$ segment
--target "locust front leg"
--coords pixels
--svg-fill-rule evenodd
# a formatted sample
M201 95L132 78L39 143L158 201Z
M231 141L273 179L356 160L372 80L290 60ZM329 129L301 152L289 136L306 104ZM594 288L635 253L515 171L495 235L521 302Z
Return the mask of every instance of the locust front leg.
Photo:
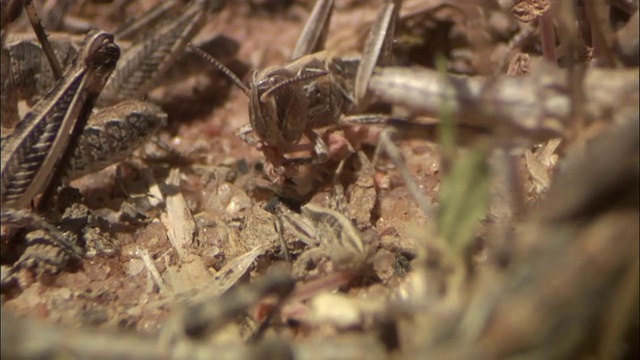
M314 157L312 161L315 164L322 164L327 162L330 158L330 153L327 145L321 137L312 129L306 129L305 134L310 141L313 146Z

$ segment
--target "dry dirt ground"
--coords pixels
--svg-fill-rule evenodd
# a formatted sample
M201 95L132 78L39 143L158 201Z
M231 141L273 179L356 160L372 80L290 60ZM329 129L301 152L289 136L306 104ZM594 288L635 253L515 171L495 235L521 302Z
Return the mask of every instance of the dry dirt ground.
M264 155L234 136L236 129L248 122L248 97L208 63L195 61L170 70L177 80L153 90L148 99L163 106L169 115L169 123L156 140L125 161L73 182L96 219L97 229L113 242L114 254L83 259L54 274L36 274L26 269L2 292L3 330L14 334L3 339L3 353L8 340L17 344L10 356L28 357L35 336L47 344L42 351L50 354L138 358L179 355L178 347L191 357L260 357L253 347L274 358L294 354L301 358L376 358L431 355L437 358L500 358L519 354L533 358L637 356L637 317L637 269L637 186L610 181L605 200L590 207L590 214L567 215L553 224L544 215L564 201L547 197L558 162L591 139L607 133L609 125L596 126L561 140L551 139L510 149L479 130L460 129L457 147L447 159L432 128L425 136L396 140L411 175L431 206L458 207L458 228L471 227L472 235L459 244L437 229L437 213L425 214L410 194L395 165L385 156L371 166L376 142L362 144L360 158L354 154L340 180L345 188L346 208L367 249L365 265L354 271L331 263L331 249L317 256L284 227L291 259L286 259L276 227L276 217L264 208L274 195L264 174ZM404 9L421 14L399 24L396 57L399 63L434 68L439 54L444 55L444 67L452 73L488 76L517 52L540 57L539 37L534 36L507 53L506 46L525 25L491 1L480 1L467 12L473 21L466 19L453 1L405 1ZM250 70L286 63L312 6L312 1L231 1L202 31L196 40L221 33L227 40L221 60L244 79ZM337 0L326 47L340 57L359 53L382 1ZM449 180L461 200L441 197L442 177L455 172L455 160L469 153L485 154L489 171L470 182ZM107 30L116 28L122 15L114 2L89 2L72 10L69 18L86 21ZM324 168L301 169L307 176L324 175L314 185L310 202L330 208L335 194L328 176L337 164L327 163ZM615 170L637 182L637 139L634 151L623 153L625 166ZM294 277L296 290L281 304L273 293L288 293L277 277L283 272ZM138 0L124 6L126 16L142 13L158 2ZM251 290L264 289L265 278L281 285L268 296L252 295ZM474 188L486 189L490 196L486 205L476 203ZM570 186L557 190L554 196L565 195Z

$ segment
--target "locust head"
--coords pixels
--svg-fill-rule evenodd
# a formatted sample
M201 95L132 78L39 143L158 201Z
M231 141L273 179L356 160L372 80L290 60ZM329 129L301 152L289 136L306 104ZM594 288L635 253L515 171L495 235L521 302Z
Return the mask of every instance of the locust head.
M293 72L285 68L279 67L272 67L252 73L249 100L250 123L259 139L267 146L283 149L299 142L307 125L309 108L309 102L303 90L303 84L308 78L298 76Z

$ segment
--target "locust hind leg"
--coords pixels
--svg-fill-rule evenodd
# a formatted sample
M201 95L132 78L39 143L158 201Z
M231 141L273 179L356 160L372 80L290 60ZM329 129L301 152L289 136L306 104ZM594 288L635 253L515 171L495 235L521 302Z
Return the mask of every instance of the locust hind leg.
M404 125L408 125L408 121L398 119L382 114L367 114L363 115L356 115L343 117L340 122L340 126L379 125L386 125L377 136L377 143L376 148L372 162L375 167L382 152L386 153L398 170L409 191L416 201L422 211L426 214L432 214L431 206L410 173L399 148L395 144L393 140L394 134L399 133L398 128Z
M381 152L386 153L398 170L409 192L425 215L429 216L433 214L432 206L430 205L428 200L422 192L409 171L405 161L400 150L395 144L392 137L399 131L393 126L387 126L380 133L373 162L376 164L379 158Z
M28 210L17 210L8 208L2 210L1 217L3 226L24 228L34 230L40 229L46 231L54 239L53 241L63 249L76 258L82 257L83 251L81 247L74 243L67 240L61 232L41 217L34 213Z
M14 128L19 121L20 120L18 108L18 93L11 72L10 52L3 46L1 49L1 58L0 63L1 71L1 75L0 79L1 83L1 91L0 95L1 103L1 121L2 127L9 128Z
M395 29L395 25L399 10L401 6L401 0L387 0L384 6L379 13L377 18L369 32L368 36L366 40L361 61L357 71L355 86L355 98L358 105L361 109L365 104L370 79L376 66L386 66L391 65L392 59L392 46Z
M181 6L173 1L169 4L162 3L139 19L140 23L132 24L132 31L144 30L144 34L139 41L135 40L132 45L123 55L119 65L114 71L104 88L98 100L100 104L110 104L130 99L140 99L148 92L163 82L165 75L184 53L189 43L206 24L210 13L221 9L222 4L216 1L203 0L191 1L174 18L169 15L173 6ZM150 26L145 25L147 21L152 21Z
M356 102L360 108L365 107L367 100L367 94L370 80L376 66L387 66L392 64L392 49L395 27L402 2L401 0L386 0L385 4L369 32L363 51L363 57L357 71L354 93ZM393 127L385 126L379 136L376 151L373 162L375 166L381 150L386 152L398 169L409 191L425 214L431 214L431 207L411 175L398 148L392 140ZM353 117L346 117L341 120L341 124L387 124L390 117L382 115L361 115Z
M16 280L20 269L29 268L34 270L38 273L55 273L65 266L68 260L72 258L77 260L83 258L83 252L82 248L62 232L39 216L27 210L16 210L8 208L2 210L1 217L3 226L7 227L8 237L12 236L11 229L18 228L30 230L23 238L26 243L23 251L10 267L4 265L0 282L4 287ZM5 251L7 245L3 244L3 263L12 251Z
M291 58L294 59L320 51L324 48L324 44L328 33L329 24L334 4L334 0L318 0L314 6L312 12L303 29L299 38L298 39Z

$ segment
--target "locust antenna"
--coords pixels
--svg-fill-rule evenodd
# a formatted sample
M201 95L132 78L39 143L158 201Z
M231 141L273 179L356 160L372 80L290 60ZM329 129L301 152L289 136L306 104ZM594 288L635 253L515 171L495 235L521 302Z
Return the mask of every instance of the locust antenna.
M62 78L62 67L59 60L55 54L51 44L48 39L44 28L42 25L32 0L23 0L23 4L27 13L30 22L46 56L50 64L56 80Z
M63 70L59 60L56 56L52 46L47 37L46 31L42 25L32 0L2 0L1 13L1 24L2 33L0 36L0 42L3 47L7 36L9 23L13 22L21 13L21 4L27 12L29 20L51 67L56 80L61 78Z
M189 48L197 54L202 58L214 66L221 71L239 87L245 94L248 98L250 95L250 90L234 73L218 60L212 56L201 49L197 47L192 44L189 44Z

